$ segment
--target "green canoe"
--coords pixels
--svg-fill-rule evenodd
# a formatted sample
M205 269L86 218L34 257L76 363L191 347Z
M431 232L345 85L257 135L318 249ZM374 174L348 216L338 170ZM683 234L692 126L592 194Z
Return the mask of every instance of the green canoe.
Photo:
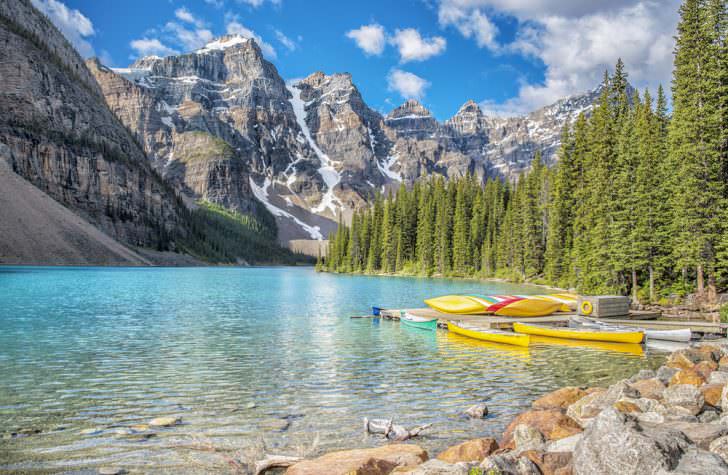
M400 322L407 326L424 330L433 331L437 330L437 319L435 318L431 319L420 317L415 316L403 311L400 314Z

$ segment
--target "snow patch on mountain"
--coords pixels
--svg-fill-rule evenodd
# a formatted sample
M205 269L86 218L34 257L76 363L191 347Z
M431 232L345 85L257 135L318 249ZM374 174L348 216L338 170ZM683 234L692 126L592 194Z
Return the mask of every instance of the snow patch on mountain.
M255 182L252 177L249 177L250 186L256 199L262 203L270 213L277 217L287 218L292 220L306 232L307 232L312 239L319 240L323 240L323 236L318 226L312 226L305 223L290 213L276 206L270 202L268 190L271 184L271 180L267 177L265 178L263 186L259 187Z
M321 162L321 166L318 171L327 187L327 191L325 192L319 205L310 210L315 213L321 213L328 209L336 216L337 208L341 203L334 194L334 188L341 180L341 176L333 165L333 161L319 148L312 136L309 128L306 122L306 113L305 108L307 104L300 97L302 91L289 83L286 87L293 97L290 100L297 122L302 132L304 137Z

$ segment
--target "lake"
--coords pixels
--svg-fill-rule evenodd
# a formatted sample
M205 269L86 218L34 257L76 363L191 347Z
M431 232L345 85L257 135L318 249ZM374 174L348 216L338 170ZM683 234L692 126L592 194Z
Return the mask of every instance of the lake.
M481 281L319 274L308 268L58 268L0 267L0 472L48 472L89 473L94 467L111 465L146 473L230 472L241 460L258 458L262 453L311 455L338 448L381 445L382 439L364 434L362 418L390 418L407 427L433 422L433 427L415 441L434 454L449 445L477 436L499 435L511 418L543 393L567 385L605 385L662 362L665 354L649 350L624 352L609 346L536 345L524 350L483 343L442 332L432 333L400 326L398 322L348 318L368 313L372 304L394 307L423 306L423 298L450 293L544 293L542 288ZM181 425L159 429L129 428L161 416L182 417ZM484 400L491 414L484 420L469 420L460 414L466 407ZM17 429L36 433L23 437L9 437Z

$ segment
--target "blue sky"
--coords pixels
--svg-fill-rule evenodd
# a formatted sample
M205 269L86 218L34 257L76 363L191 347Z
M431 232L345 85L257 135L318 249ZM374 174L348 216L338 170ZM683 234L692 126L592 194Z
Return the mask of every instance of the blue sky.
M594 0L590 2L575 0L373 0L367 2L319 0L132 0L122 2L89 0L33 0L57 25L84 56L97 55L109 66L125 66L141 55L187 52L203 45L211 38L231 31L255 37L284 79L301 78L315 71L351 73L367 104L385 113L411 96L420 99L440 119L451 117L468 98L477 101L487 113L511 115L529 111L565 96L596 86L603 71L622 56L635 86L655 88L660 81L668 86L678 1Z

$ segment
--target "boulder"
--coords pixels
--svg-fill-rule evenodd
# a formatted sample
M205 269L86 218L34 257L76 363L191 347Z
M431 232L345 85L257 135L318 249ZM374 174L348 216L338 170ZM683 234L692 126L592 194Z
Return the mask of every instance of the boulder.
M534 450L522 452L521 456L529 459L533 464L537 466L540 471L543 475L565 475L572 472L572 456L571 452L541 452Z
M353 472L358 474L375 475L387 475L399 466L417 466L428 459L427 451L416 445L404 444L392 444L375 448L347 450L332 452L311 460L302 461L288 468L285 473L289 475L341 475Z
M629 413L642 412L642 410L638 404L633 400L629 398L624 398L617 401L612 405L617 410L624 413Z
M637 380L630 385L638 391L641 397L653 399L661 399L666 386L662 383L661 379L655 378Z
M588 394L586 391L578 387L565 387L549 393L548 393L534 401L531 406L535 409L551 409L556 408L565 410L569 406Z
M728 381L728 371L722 370L712 372L707 380L709 384L720 384L725 385Z
M532 410L519 414L509 425L504 432L502 440L501 447L513 448L513 433L516 427L522 424L536 428L548 440L556 440L573 435L582 431L578 423L557 409L550 409L546 410Z
M698 373L695 369L685 369L677 372L671 379L668 386L672 386L686 384L692 385L698 387L705 383L705 378Z
M481 461L486 457L498 449L498 444L494 438L480 438L467 441L457 445L448 448L437 456L437 459L452 464L460 462Z
M703 379L707 381L712 373L717 370L718 366L716 362L710 361L701 361L694 366L693 370L697 372Z
M667 385L671 379L679 370L675 368L665 366L661 366L658 370L656 374L656 378L660 380L663 384Z
M721 347L716 345L708 344L701 344L689 349L693 352L701 356L703 361L717 362L720 360L722 352Z
M704 397L696 386L689 384L679 384L667 388L663 394L664 401L667 405L679 407L685 409L694 416L700 412L704 404Z
M714 407L720 407L723 390L725 384L720 384L710 383L704 385L699 388L700 391L703 396L705 403L710 405Z
M703 355L692 349L682 349L674 352L669 356L665 366L679 370L686 369L690 369L697 363L703 360Z
M728 413L728 384L726 384L723 388L721 397L721 401L720 406L722 410L723 411L727 413Z
M463 463L452 464L436 459L431 459L415 467L398 467L392 472L392 475L468 475L470 468L469 464Z
M606 408L596 417L585 431L583 437L577 444L573 454L573 464L575 473L582 474L624 475L631 474L639 475L656 473L661 469L669 470L677 466L684 451L690 444L686 436L679 431L641 424L633 417L621 413L612 408Z
M661 427L680 431L688 437L688 439L702 449L708 450L712 442L720 437L728 435L728 427L717 423L683 422L665 422Z
M480 403L472 406L463 412L471 418L480 419L484 418L488 413L488 409L485 403Z
M502 453L487 457L480 465L485 474L502 475L540 475L539 468L531 461L525 457L520 457L512 453Z
M569 437L550 442L546 446L546 452L573 452L577 444L583 436L583 432Z
M728 462L728 436L722 436L712 441L709 446L709 450L714 453L718 454L726 462Z
M596 391L584 397L568 407L566 413L569 417L576 421L579 425L583 427L586 425L587 421L594 417L605 407L604 398L606 391Z
M720 358L719 363L719 367L722 368L728 368L728 355L724 355Z
M728 473L728 464L717 454L704 450L693 447L690 447L680 460L678 466L669 472L664 469L657 473L661 475L716 475Z
M651 379L656 377L655 371L648 369L643 369L628 379L628 383L633 383L640 380Z
M540 431L526 424L519 424L513 431L512 438L515 451L536 450L541 450L544 444L544 438Z
M717 422L720 420L721 414L718 409L710 408L706 406L703 410L698 417L699 422L704 423L708 423Z

